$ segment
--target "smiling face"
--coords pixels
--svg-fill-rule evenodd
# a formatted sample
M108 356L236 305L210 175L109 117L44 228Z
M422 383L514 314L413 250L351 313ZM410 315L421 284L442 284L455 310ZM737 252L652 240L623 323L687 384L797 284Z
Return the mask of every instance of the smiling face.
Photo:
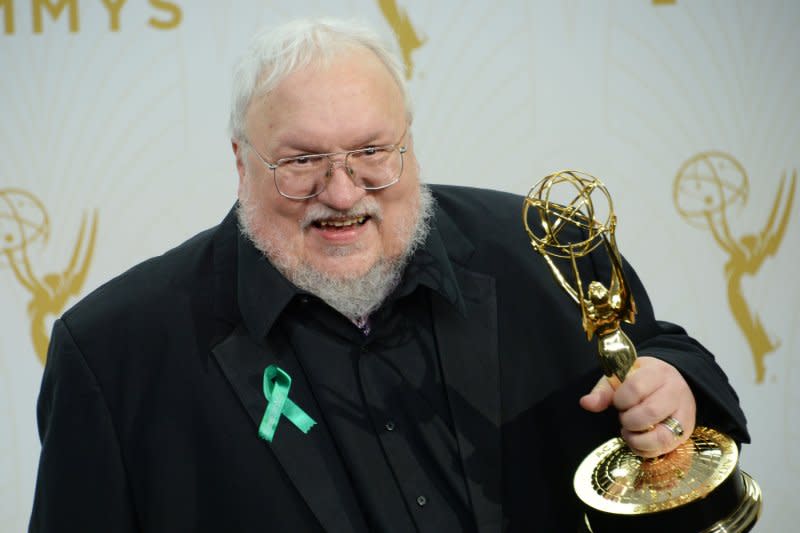
M239 198L246 229L254 242L284 274L303 265L333 279L351 279L362 276L382 260L391 261L401 258L407 249L418 217L420 190L417 167L409 134L404 135L408 125L401 92L391 75L373 53L363 48L344 52L325 67L312 65L293 72L273 90L251 102L246 119L249 144L268 161L310 153L328 153L389 144L407 144L403 171L398 183L386 189L368 192L354 185L338 156L325 190L316 197L305 200L291 200L280 195L273 180L273 174L250 148L233 141L239 175Z

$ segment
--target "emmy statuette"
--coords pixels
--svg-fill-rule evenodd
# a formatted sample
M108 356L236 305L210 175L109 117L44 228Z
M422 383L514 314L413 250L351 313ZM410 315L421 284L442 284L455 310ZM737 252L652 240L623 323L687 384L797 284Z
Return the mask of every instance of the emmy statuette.
M745 533L758 521L761 507L761 492L755 481L738 467L738 448L731 438L713 429L698 426L688 440L671 452L653 459L640 458L618 437L605 442L584 459L574 475L574 488L584 507L584 531L592 533L662 532L713 533ZM621 322L634 323L636 304L625 277L615 238L616 217L609 192L598 179L585 173L569 170L548 175L532 188L524 202L523 221L533 247L546 261L556 280L581 310L583 328L589 339L596 335L601 368L614 387L619 386L636 363L636 348L621 328ZM581 278L579 260L602 246L611 263L611 278L605 282L592 279L587 285ZM675 421L668 417L662 424L669 425Z

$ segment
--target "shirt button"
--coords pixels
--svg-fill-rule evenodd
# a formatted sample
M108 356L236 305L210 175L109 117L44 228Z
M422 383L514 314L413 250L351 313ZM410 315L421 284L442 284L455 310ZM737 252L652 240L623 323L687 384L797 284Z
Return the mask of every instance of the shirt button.
M395 428L395 423L392 421L387 421L385 425L385 429L388 431L393 431Z
M417 504L421 507L425 506L427 503L427 498L423 495L419 495L416 500Z

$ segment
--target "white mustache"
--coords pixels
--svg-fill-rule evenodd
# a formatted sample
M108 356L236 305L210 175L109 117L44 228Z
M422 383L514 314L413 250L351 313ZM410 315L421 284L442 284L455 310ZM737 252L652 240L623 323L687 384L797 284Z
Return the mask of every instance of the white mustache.
M319 203L312 204L300 221L300 225L301 229L305 229L313 223L324 220L355 218L363 216L368 216L378 221L382 221L382 214L380 206L374 197L367 196L363 198L354 206L346 211L340 211Z

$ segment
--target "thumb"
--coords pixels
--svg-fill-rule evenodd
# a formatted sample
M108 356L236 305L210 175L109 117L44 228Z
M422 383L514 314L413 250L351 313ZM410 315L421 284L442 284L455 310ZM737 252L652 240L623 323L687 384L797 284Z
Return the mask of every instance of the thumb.
M605 410L612 402L614 394L614 390L608 379L603 375L593 388L591 392L581 397L579 402L581 407L591 412L597 413Z

